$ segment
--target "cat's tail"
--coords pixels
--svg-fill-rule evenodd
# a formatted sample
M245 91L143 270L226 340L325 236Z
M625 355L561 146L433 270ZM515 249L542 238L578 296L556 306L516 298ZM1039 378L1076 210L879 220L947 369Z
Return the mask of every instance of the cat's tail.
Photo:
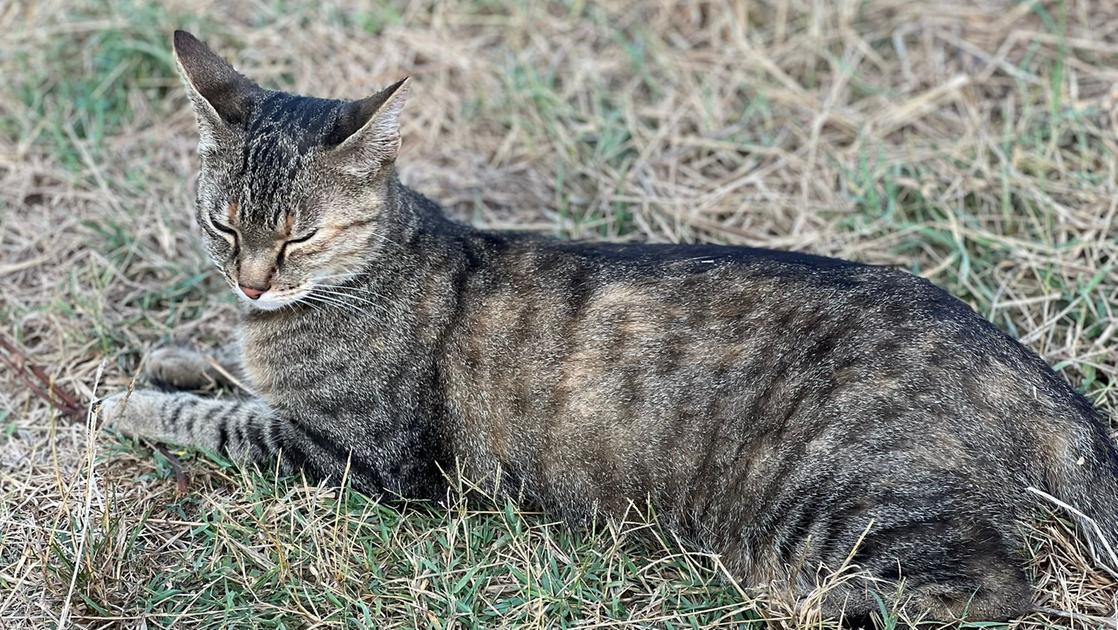
M1070 434L1044 436L1042 440L1052 448L1053 461L1046 462L1049 489L1029 488L1031 492L1076 520L1089 537L1099 559L1113 571L1118 572L1118 449L1105 428L1106 423L1091 411L1076 426Z

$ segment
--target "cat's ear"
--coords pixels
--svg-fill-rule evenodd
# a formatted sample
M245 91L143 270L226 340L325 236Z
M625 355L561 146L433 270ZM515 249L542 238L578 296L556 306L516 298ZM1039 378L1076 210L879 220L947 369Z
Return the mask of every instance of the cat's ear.
M326 136L325 143L339 159L345 161L347 169L359 172L370 172L395 159L400 145L400 114L405 103L408 89L408 78L404 78L373 95L361 100L345 103L339 112L334 129Z
M195 110L203 140L215 140L225 131L242 126L263 93L263 89L239 73L225 60L188 32L176 30L173 37L174 56Z

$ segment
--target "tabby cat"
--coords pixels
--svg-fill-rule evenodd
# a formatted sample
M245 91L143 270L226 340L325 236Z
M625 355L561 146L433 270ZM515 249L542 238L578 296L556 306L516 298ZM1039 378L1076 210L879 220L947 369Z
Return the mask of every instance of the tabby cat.
M197 116L201 167L195 214L209 255L246 307L239 342L243 358L227 367L250 382L257 398L234 401L144 390L105 399L101 414L123 433L220 451L233 457L337 483L348 464L353 485L371 495L445 499L449 472L578 524L597 512L618 516L632 503L651 503L667 527L698 547L718 553L732 573L749 586L782 583L806 594L821 567L838 568L850 554L866 576L831 591L824 612L858 616L877 609L874 593L890 593L902 578L908 608L939 618L1005 619L1031 609L1022 537L1040 502L1029 487L1052 494L1094 519L1112 543L1118 543L1118 455L1100 413L1034 354L935 285L903 271L810 255L736 247L561 242L527 234L483 231L449 221L436 204L400 183L394 168L406 79L358 102L310 98L260 88L187 32L174 34L174 53ZM219 375L200 353L169 348L149 357L146 370L156 380L187 390Z

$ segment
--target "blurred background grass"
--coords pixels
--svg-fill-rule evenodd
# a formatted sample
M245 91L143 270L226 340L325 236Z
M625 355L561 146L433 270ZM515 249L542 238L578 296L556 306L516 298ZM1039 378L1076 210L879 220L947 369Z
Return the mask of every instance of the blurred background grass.
M208 271L189 224L197 137L168 49L173 28L192 30L266 87L355 99L407 74L415 79L405 121L401 176L462 220L486 227L538 230L560 237L687 242L710 241L803 250L907 268L945 287L1036 350L1118 422L1115 346L1118 335L1118 207L1115 150L1118 7L1108 1L834 0L567 2L466 0L377 3L52 0L0 3L0 329L59 381L89 397L127 385L147 348L178 339L212 344L230 335L235 304ZM721 577L717 561L686 552L642 516L580 533L511 506L464 500L448 511L418 505L399 510L370 503L358 495L240 470L214 457L179 451L192 478L188 495L176 496L168 461L147 445L74 426L29 394L9 372L0 373L0 626L257 627L738 626L763 617L773 627L821 627L813 613L773 595L741 590ZM1038 525L1032 560L1041 612L1019 623L1022 627L1091 626L1113 611L1118 591L1067 523L1055 517Z

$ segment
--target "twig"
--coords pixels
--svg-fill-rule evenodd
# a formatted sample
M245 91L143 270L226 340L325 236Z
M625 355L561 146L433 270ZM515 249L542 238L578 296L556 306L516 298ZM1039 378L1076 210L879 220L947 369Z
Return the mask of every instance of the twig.
M54 379L48 375L43 369L31 363L23 352L4 334L0 332L0 348L4 351L0 357L18 379L22 381L33 393L74 421L80 421L84 419L85 414L82 406L74 395L55 383Z
M172 469L176 483L176 489L177 493L180 497L186 495L188 491L188 479L181 463L166 447L160 444L154 444L155 448L167 459Z
M77 552L67 594L59 618L58 629L66 627L78 576L84 556L86 543L89 536L90 518L94 480L96 422L94 416L94 410L95 400L90 400L86 414L87 434L87 475L81 534L78 544ZM94 392L99 384L104 366L103 361L97 371L94 382Z
M1101 624L1105 627L1115 628L1118 629L1118 617L1114 618L1110 618L1068 611L1063 611L1047 607L1036 606L1035 610L1045 614L1069 619L1083 623L1092 624Z
M1118 580L1118 558L1106 536L1096 521L1075 507L1047 493L1029 485L1026 490L1050 502L1077 517L1084 529L1092 532L1098 539L1112 564L1108 566L1092 546L1091 551L1100 567Z
M231 384L239 388L249 395L254 394L251 388L228 370L218 361L212 357L207 355L205 359L214 371Z
M31 392L74 422L86 420L88 414L92 413L93 400L88 411L78 401L78 397L67 389L57 384L53 378L42 368L30 362L27 357L8 336L0 331L0 359ZM185 495L188 487L188 480L180 460L161 445L154 446L168 461L175 477L177 491L180 496ZM101 375L98 371L98 381Z

